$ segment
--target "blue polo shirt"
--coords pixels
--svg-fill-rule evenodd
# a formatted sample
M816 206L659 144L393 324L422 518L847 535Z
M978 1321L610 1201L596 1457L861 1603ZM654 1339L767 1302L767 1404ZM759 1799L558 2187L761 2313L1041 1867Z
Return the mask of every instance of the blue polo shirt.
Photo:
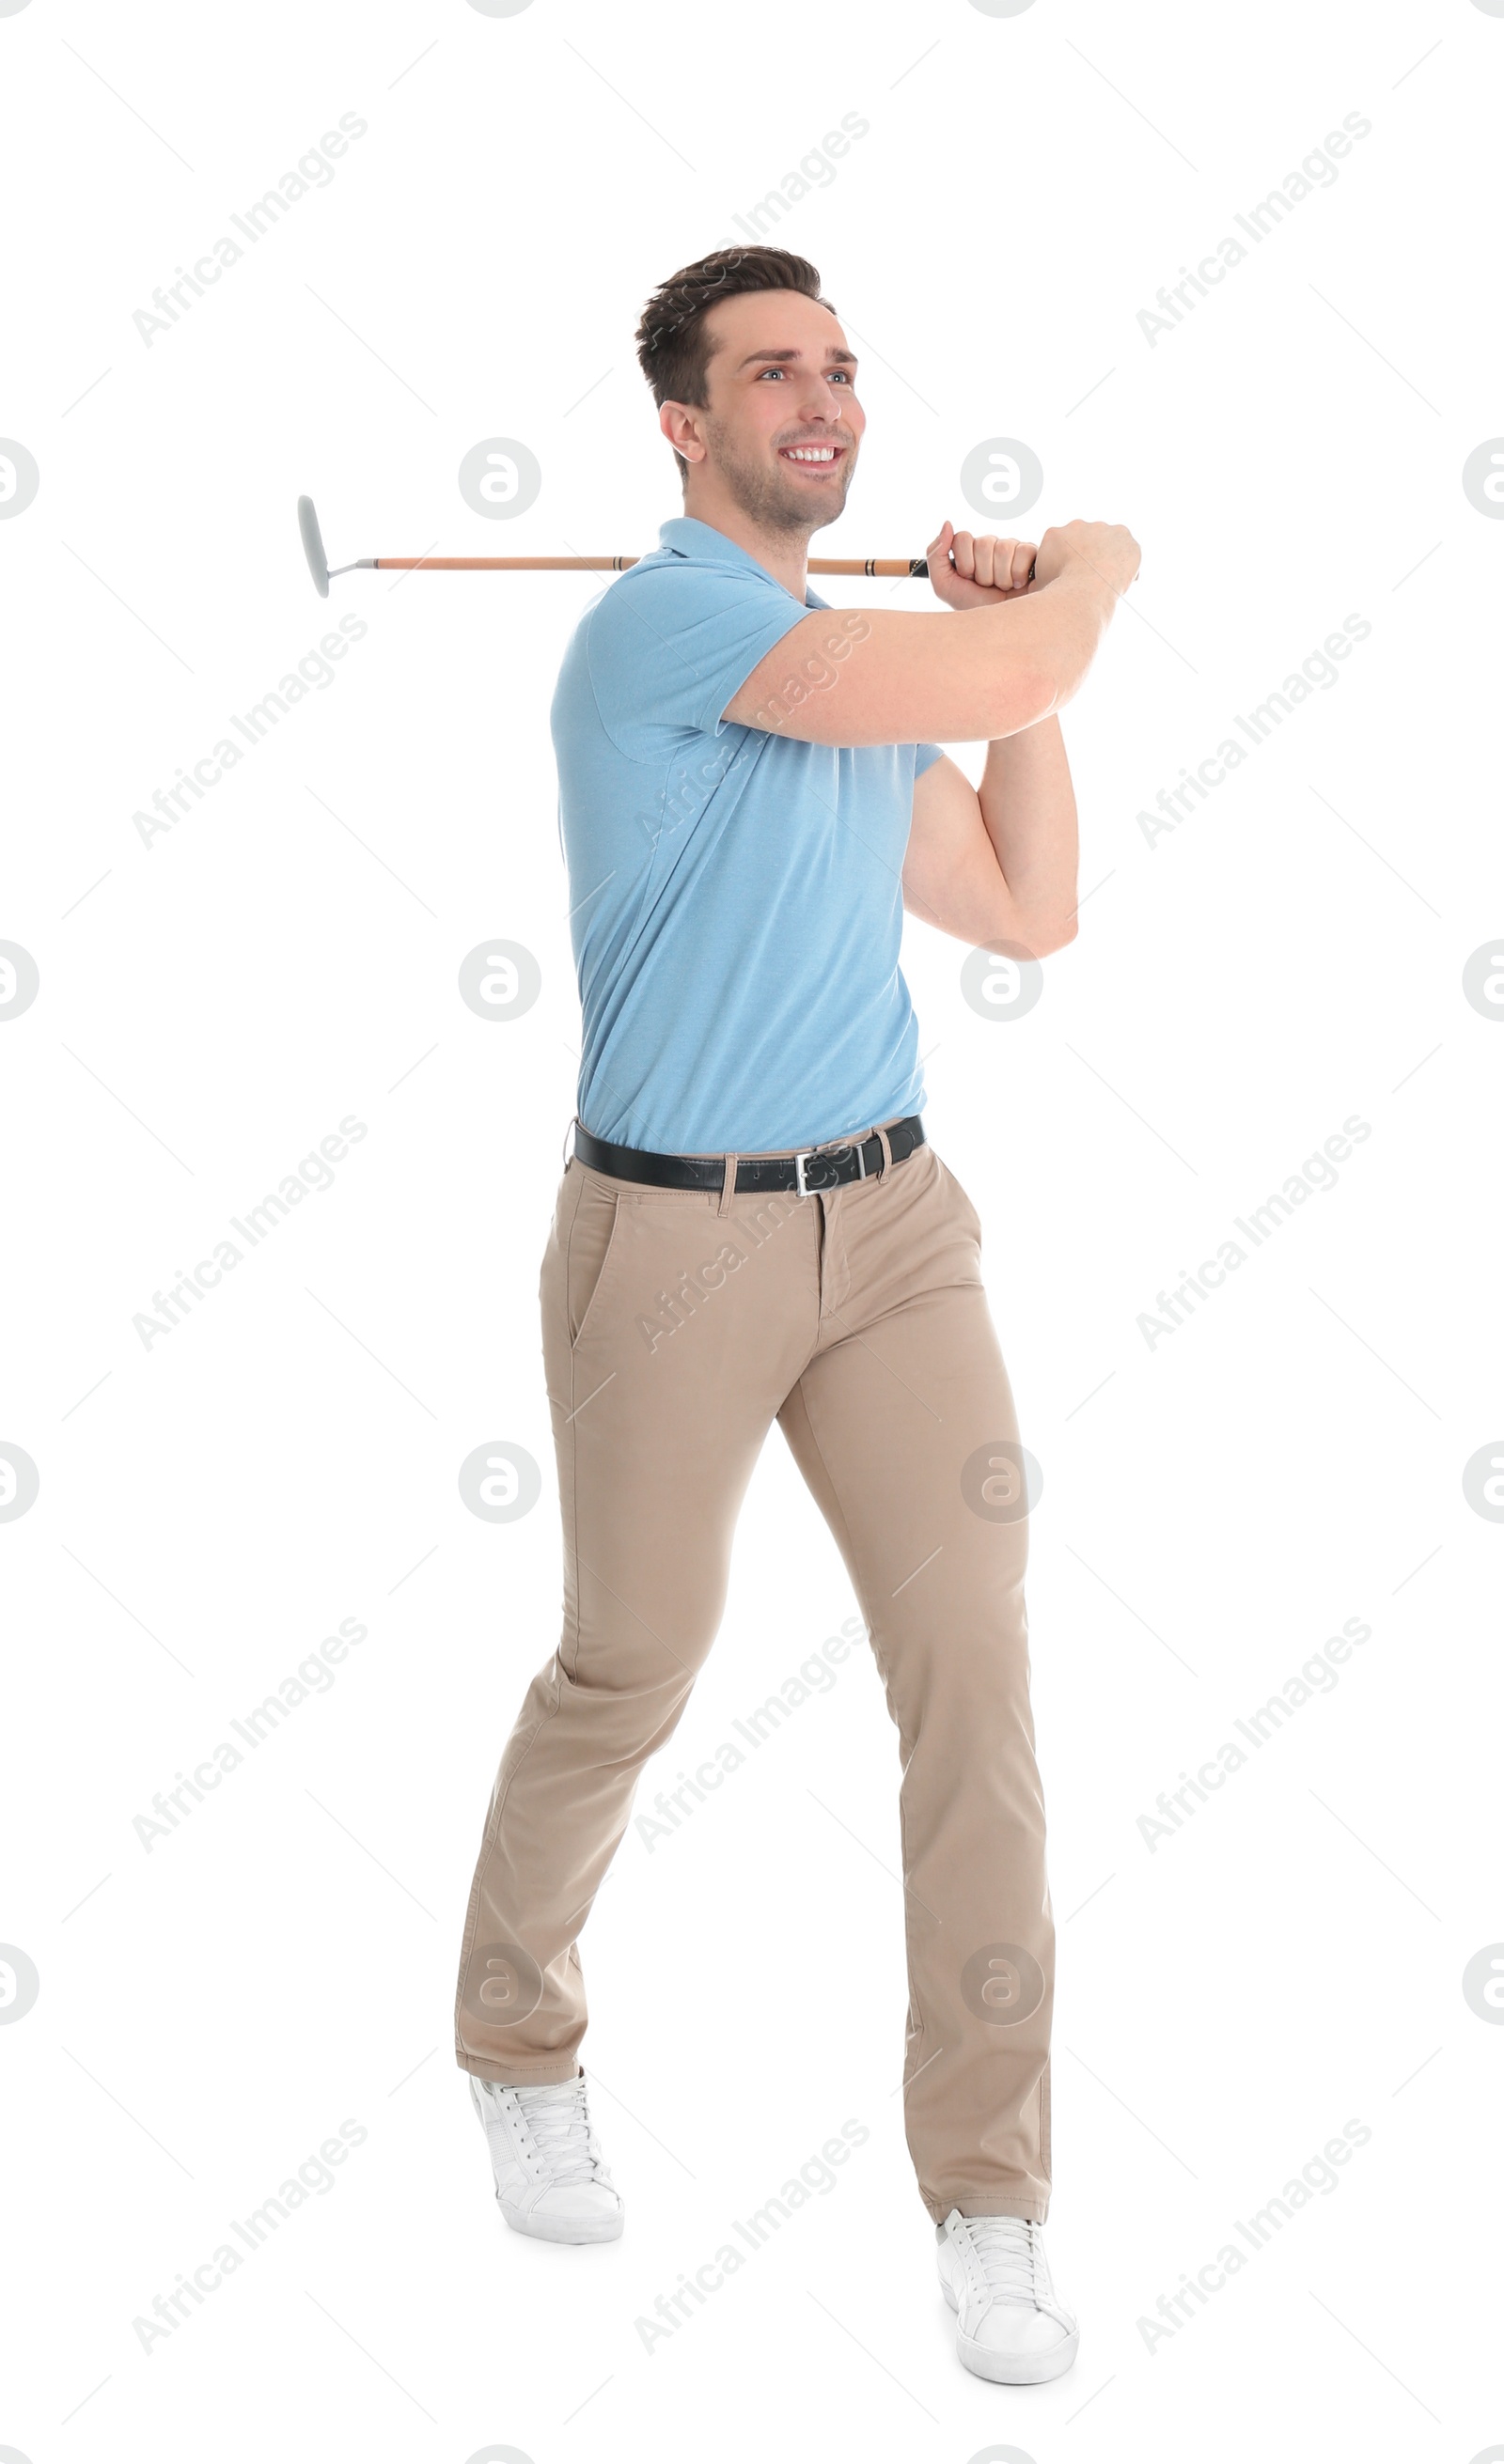
M607 1140L659 1152L748 1154L824 1142L923 1107L916 1019L898 961L902 923L901 877L916 778L940 757L938 745L826 747L723 721L722 711L770 649L810 611L829 607L811 589L802 604L744 550L717 529L686 516L661 525L661 546L609 584L585 611L565 653L550 712L584 1028L577 1111L586 1129ZM858 611L831 611L830 642L849 641L863 622ZM840 659L827 656L822 667L839 695Z

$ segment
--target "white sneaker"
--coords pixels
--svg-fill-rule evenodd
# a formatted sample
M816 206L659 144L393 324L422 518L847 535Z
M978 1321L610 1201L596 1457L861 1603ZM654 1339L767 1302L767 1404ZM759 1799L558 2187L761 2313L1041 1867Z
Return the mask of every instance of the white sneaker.
M505 2087L468 2074L472 2100L487 2137L496 2182L496 2195L505 2220L514 2230L556 2242L576 2244L612 2240L622 2234L625 2206L605 2167L587 2107L584 2072L566 2082Z
M1055 2297L1038 2223L1004 2216L965 2218L954 2208L937 2230L939 2269L945 2299L958 2314L957 2350L962 2365L983 2378L1008 2384L1036 2384L1063 2374L1074 2363L1078 2343L1078 2322Z

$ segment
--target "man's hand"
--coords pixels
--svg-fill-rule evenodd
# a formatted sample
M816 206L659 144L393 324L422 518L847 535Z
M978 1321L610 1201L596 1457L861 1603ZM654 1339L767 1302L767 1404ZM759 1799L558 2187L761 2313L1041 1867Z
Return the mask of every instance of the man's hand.
M1138 542L1125 526L1095 521L1073 520L1062 526L1047 529L1036 554L1036 586L1041 586L1081 566L1120 598L1139 573L1141 553Z
M1028 589L1030 569L1038 550L1033 542L954 531L948 519L927 549L928 575L936 594L949 607L961 609L993 605L1023 597ZM1095 527L1077 524L1076 529Z

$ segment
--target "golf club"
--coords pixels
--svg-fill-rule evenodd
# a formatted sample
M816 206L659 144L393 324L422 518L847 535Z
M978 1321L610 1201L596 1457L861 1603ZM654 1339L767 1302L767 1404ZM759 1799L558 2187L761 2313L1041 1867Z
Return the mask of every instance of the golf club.
M448 557L440 556L363 558L332 570L328 566L314 502L305 495L298 499L299 532L312 578L321 597L327 597L331 579L352 570L520 571L624 571L639 561L635 556L557 557ZM927 578L928 566L925 558L912 559L810 559L807 568L811 575L838 575L879 578Z

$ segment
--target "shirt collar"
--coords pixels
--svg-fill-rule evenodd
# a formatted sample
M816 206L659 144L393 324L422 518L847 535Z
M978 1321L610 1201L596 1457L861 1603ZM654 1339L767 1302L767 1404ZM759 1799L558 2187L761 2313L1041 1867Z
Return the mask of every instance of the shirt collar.
M700 562L712 561L748 568L779 591L785 588L752 555L725 534L697 518L685 516L669 519L660 525L660 546L667 552ZM807 583L806 606L824 610L829 605Z

